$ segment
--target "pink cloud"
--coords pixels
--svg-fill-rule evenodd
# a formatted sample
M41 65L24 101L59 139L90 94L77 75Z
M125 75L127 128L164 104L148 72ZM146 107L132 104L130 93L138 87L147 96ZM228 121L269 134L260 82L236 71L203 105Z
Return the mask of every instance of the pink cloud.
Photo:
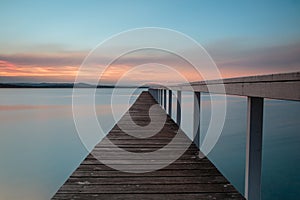
M251 47L237 43L223 43L207 46L208 51L216 63L224 78L231 77L283 72L300 71L300 43L269 47ZM62 52L60 53L47 53L5 54L0 54L0 81L9 80L8 76L13 80L21 80L46 81L74 81L78 70L88 52ZM190 81L197 81L203 78L191 67L189 63L183 60L179 57L165 52L155 52L146 50L127 55L118 59L107 69L103 75L103 81L111 82L115 82L121 77L136 66L148 63L157 63L170 66L179 72ZM149 67L139 71L135 71L132 76L128 76L128 82L156 81L160 80L175 81L170 74L163 71L157 71L157 68ZM95 66L100 67L105 67L103 64L110 59L108 55L100 55L90 62ZM92 68L87 70L82 73L86 80L90 80L97 77L96 70Z

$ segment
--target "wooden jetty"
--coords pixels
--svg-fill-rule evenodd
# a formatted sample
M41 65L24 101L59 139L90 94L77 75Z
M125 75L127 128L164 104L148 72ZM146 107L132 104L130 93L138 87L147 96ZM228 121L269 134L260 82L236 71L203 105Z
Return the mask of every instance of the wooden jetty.
M201 93L222 94L234 95L247 97L247 119L246 142L245 178L245 192L244 196L249 200L261 200L262 182L262 162L263 136L264 100L267 98L281 100L285 100L300 101L300 72L292 72L290 73L285 73L265 75L224 79L193 82L189 84L184 84L165 87L163 86L154 86L149 89L150 93L161 106L165 109L168 101L168 105L172 105L172 99L175 92L177 93L176 97L177 101L176 112L177 110L176 121L179 125L181 121L181 95L182 91L188 92L192 92L194 96L194 103L193 108L194 116L193 120L194 126L194 143L200 146L200 135L201 135L198 123L199 121L201 110ZM169 106L168 113L172 113L172 106Z
M123 169L129 168L133 167L131 162L128 163L128 158L122 158L122 153L117 159L114 157L110 158L109 153L114 152L114 147L107 143L108 140L127 151L139 153L146 152L152 152L164 147L173 139L179 128L177 124L167 115L166 123L159 133L149 138L141 139L125 133L116 124L110 132L95 148L86 158L54 196L52 200L77 199L89 200L96 199L122 200L125 199L140 199L144 200L153 199L188 199L207 200L211 199L230 200L245 199L229 182L207 158L198 158L199 149L190 140L191 144L179 159L164 168L155 171L142 173L132 173L120 171L103 164L108 161L117 165L122 165ZM149 108L157 103L149 92L143 92L125 115L118 123L119 124L126 124L128 115L139 125L144 126L150 123L149 112ZM143 169L143 163L145 158L141 156L136 170ZM180 142L179 141L178 145L174 145L167 150L171 152L180 149ZM99 154L105 155L101 160L105 159L104 163L100 161L93 156ZM180 141L185 141L190 139L183 134ZM157 111L159 116L164 111L161 107ZM108 156L104 157L107 152Z

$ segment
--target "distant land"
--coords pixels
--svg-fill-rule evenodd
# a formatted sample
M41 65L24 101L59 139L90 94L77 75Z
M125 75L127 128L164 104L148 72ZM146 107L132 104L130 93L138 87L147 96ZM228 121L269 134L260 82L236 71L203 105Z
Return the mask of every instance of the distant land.
M132 88L136 86L123 86L105 85L97 85L97 86L84 83L43 83L0 83L0 88L74 88L72 87L81 88L96 88L94 87L101 88ZM148 86L141 86L143 87L138 87L141 88L148 88Z

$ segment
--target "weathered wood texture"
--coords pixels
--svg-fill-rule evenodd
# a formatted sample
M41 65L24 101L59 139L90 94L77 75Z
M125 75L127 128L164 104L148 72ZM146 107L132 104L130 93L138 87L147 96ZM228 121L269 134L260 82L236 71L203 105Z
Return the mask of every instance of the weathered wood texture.
M103 139L87 157L59 190L52 199L54 200L63 199L81 199L85 200L102 199L116 200L114 199L141 199L145 200L152 199L190 199L204 200L213 199L227 200L232 199L244 199L228 181L207 158L200 159L197 155L197 147L192 143L179 159L162 169L156 171L143 173L131 173L119 171L102 163L104 158L106 163L122 165L124 169L132 169L137 160L136 171L145 169L150 166L145 162L143 156L131 159L138 159L133 161L122 157L122 153L117 155L117 149L108 143L108 139L119 147L131 152L139 153L146 152L151 152L160 149L169 143L174 137L178 127L172 119L168 116L164 126L160 132L150 138L140 139L125 133L118 127L128 124L128 116L131 116L137 124L144 126L150 123L149 113L149 108L157 103L148 92L143 92L134 104L114 128L110 132L105 139ZM175 143L166 150L170 155L174 152L182 150L181 144L189 140L184 134ZM165 157L156 158L154 165L165 162ZM97 155L102 154L101 161L97 160L93 155ZM164 111L160 108L156 115L161 115ZM159 123L155 121L151 123Z

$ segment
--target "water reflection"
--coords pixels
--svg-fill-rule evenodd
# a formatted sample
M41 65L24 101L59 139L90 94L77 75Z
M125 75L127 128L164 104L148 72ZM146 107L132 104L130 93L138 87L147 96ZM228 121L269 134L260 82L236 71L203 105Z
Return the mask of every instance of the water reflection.
M50 199L57 190L77 167L88 153L77 134L72 115L72 90L66 89L0 89L0 159L0 199L7 199L14 200L18 199L31 200L37 200ZM300 194L298 189L300 185L300 138L299 134L300 126L300 102L266 100L265 105L264 131L263 168L263 199L296 199ZM246 115L246 98L229 96L227 116L222 134L216 146L208 156L217 167L234 185L243 194L244 186ZM97 90L95 100L98 120L102 122L104 132L109 131L114 124L111 116L110 103L110 95L113 91L109 89ZM191 138L193 107L192 94L183 92L182 128ZM210 98L206 95L201 95L201 124L202 140L210 121ZM118 91L119 97L115 103L117 114L117 120L128 107L127 100L128 94L125 88ZM88 144L91 148L101 140L101 133L94 136L86 136L90 139ZM79 105L82 110L82 117L89 121L89 114L85 111L88 105ZM173 97L172 119L176 119L176 101ZM130 104L137 97L138 93L131 99ZM82 95L85 95L84 89Z
M286 199L297 199L300 194L299 190L300 182L296 177L300 177L300 137L299 133L300 127L300 102L292 101L273 100L265 99L264 120L263 157L263 167L262 176L263 174L262 197L263 200ZM235 96L227 96L227 114L224 128L218 142L214 148L207 156L235 187L242 193L244 193L245 150L246 139L247 109L247 98ZM183 130L192 138L192 132L193 98L192 93L187 92L183 94L182 104L183 109L182 126ZM200 130L202 135L201 140L202 141L210 122L210 100L208 95L203 94L201 97L201 125ZM173 119L176 119L176 111L173 111ZM172 110L176 110L176 105L174 102Z
M86 149L82 144L77 134L73 120L72 111L72 90L68 89L49 89L45 90L35 89L0 89L0 125L1 129L0 136L0 199L6 199L15 200L19 199L30 200L37 200L50 199L53 195L69 176L77 167L88 153ZM111 113L110 108L110 95L113 90L106 89L96 91L96 106L95 106L99 121L102 121L104 131L110 130L114 124L110 117ZM121 111L127 108L127 99L128 93L125 89L118 91L119 97L116 106ZM101 140L101 134L98 134L94 137L90 137L90 143L87 145L93 146ZM79 105L82 110L82 117L88 119L90 116L85 112L87 105ZM137 97L138 93L133 98L131 102ZM115 113L120 116L123 112ZM85 95L84 89L82 95Z

